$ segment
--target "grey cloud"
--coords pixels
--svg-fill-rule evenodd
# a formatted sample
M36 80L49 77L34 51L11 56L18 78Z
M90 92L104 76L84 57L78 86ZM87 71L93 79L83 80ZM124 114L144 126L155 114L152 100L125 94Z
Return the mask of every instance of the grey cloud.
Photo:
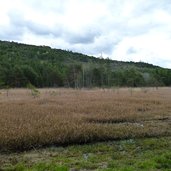
M5 32L7 33L1 32L0 34L0 38L1 40L12 41L20 41L21 39L21 37L20 36L10 32Z
M80 33L79 31L76 35L76 33L69 32L69 29L67 32L69 33L65 34L65 38L69 43L76 44L87 44L94 43L95 39L96 38L100 36L100 32L99 34L98 31L93 31L89 30L85 32Z
M17 32L21 34L21 37L23 33L24 35L24 30L28 30L33 33L37 35L43 36L47 36L51 35L55 38L61 38L65 40L67 42L71 44L90 44L94 43L95 39L96 38L103 34L107 32L111 32L113 28L113 30L119 30L119 35L121 38L128 35L134 35L141 34L145 32L150 28L153 26L145 26L141 28L137 26L133 28L132 27L127 25L127 21L118 23L112 23L112 21L105 21L105 18L101 18L103 19L97 23L93 24L95 25L88 26L81 31L77 33L71 31L67 28L63 27L63 25L58 25L57 24L55 28L50 28L45 25L40 24L29 20L26 20L23 15L24 14L15 11L11 11L9 15L11 22L12 28L16 30L21 30ZM110 44L113 44L112 43L109 39L104 46L100 45L103 51L108 52L110 53L112 50ZM45 4L48 4L46 3L40 3L40 6L43 6L45 9ZM51 0L51 4L55 3L54 0ZM119 5L119 1L117 1L117 5ZM93 31L88 31L90 30L95 30ZM59 4L63 4L62 2ZM51 7L53 6L52 4ZM56 5L59 6L61 5ZM99 46L98 44L97 47Z
M33 33L37 35L44 36L53 35L55 38L60 37L63 35L61 26L57 26L59 25L55 26L57 27L51 28L44 25L29 21L27 21L24 26Z
M54 35L52 36L57 37L61 35L61 31L62 31L61 27L58 27L58 26L54 28L47 27L46 25L41 24L33 22L34 21L27 20L23 17L22 13L16 12L17 11L13 11L9 13L10 23L11 30L18 30L18 33L20 33L22 37L22 34L27 30L28 30L33 33L37 35L43 36Z
M79 45L81 46L72 46L68 48L71 49L73 51L80 52L85 54L94 55L98 55L102 53L102 54L106 54L110 56L112 55L112 53L114 45L112 44L108 45L110 44L95 45L90 45L90 44L86 46L83 44Z
M55 38L61 38L65 40L67 42L73 44L86 44L93 43L95 38L95 37L99 36L99 32L94 30L95 31L88 30L76 33L69 30L69 28L64 27L61 25L59 25L59 24L52 28L48 27L45 25L33 22L34 21L27 20L23 17L21 13L13 11L9 13L9 17L11 22L11 28L12 28L19 31L17 32L20 34L24 33L24 29L25 31L26 29L33 33L37 35L44 36L52 35Z
M88 54L93 54L95 55L103 53L104 54L108 54L106 55L111 56L113 51L118 43L120 42L120 40L116 40L106 39L98 40L102 38L100 37L99 37L96 41L95 39L95 43L91 44L90 44L86 46L83 45L78 48L75 48L75 52L77 49L77 51L81 49L81 52Z
M96 46L95 45L94 52L97 53L101 53L101 52L106 54L111 55L113 50L114 50L115 46L120 42L118 41L119 42L114 42L110 40L107 40L107 41L103 43Z
M127 54L132 54L137 53L137 50L135 48L131 47L127 50Z
M94 41L94 36L88 35L73 35L68 39L69 41L67 42L71 43L76 44L87 44L95 42Z
M0 32L0 39L12 41L12 40L15 41L19 41L23 38L22 37L21 35L22 35L24 31L20 29L15 28L17 27L10 26L10 28L8 27L1 27Z
M18 14L17 16L13 17L11 21L11 18L9 16L10 21L10 25L8 26L4 26L0 28L0 37L1 39L10 40L10 41L12 40L17 41L21 40L23 33L24 35L24 30L21 26L21 23L18 21L17 23L18 18ZM12 22L16 22L16 24L11 23L12 20Z

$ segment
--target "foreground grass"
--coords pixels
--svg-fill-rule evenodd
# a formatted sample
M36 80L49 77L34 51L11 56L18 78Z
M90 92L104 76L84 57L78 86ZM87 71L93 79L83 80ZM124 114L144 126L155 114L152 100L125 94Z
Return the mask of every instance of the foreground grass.
M118 171L146 171L144 170L153 171L171 171L171 137L161 137L159 138L132 139L117 141L112 141L104 143L99 143L84 145L77 145L66 147L54 147L43 149L36 150L28 152L11 154L10 155L4 154L0 154L0 165L1 170L8 171L66 171L89 170Z

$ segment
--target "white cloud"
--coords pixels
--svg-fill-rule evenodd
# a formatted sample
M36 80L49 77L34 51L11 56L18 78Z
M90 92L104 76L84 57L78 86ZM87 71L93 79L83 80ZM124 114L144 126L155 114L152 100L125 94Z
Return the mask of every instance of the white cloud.
M163 61L168 60L166 61L171 62L171 57L170 59L171 52L170 43L171 45L171 40L167 35L167 33L158 32L154 30L149 31L151 32L146 33L143 35L141 35L133 37L124 37L124 38L117 46L113 53L116 57L116 59L123 60L141 61L140 60L147 62L154 63L160 65L160 62L161 64L163 59ZM130 48L132 48L135 50L134 51L129 53Z
M171 42L171 4L170 0L151 0L147 1L141 0L84 0L50 0L46 1L42 0L0 0L0 40L10 40L39 45L47 45L56 48L68 49L92 55L98 56L102 53L110 58L127 61L131 60L148 62L162 66L171 68L171 50L170 46Z

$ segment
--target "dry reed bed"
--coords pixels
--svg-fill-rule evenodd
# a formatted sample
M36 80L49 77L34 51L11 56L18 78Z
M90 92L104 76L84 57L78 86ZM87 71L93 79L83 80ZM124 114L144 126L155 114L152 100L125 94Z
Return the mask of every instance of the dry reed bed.
M23 89L14 89L9 91L9 96L7 97L5 91L1 90L0 99L0 151L9 151L22 150L51 145L65 145L73 143L85 143L95 141L118 139L122 139L136 137L171 136L171 88L160 88L157 90L151 88L145 89L135 89L131 90L126 88L117 90L113 89L105 90L96 89L92 90L55 89L40 89L41 95L37 98L33 98L29 90Z

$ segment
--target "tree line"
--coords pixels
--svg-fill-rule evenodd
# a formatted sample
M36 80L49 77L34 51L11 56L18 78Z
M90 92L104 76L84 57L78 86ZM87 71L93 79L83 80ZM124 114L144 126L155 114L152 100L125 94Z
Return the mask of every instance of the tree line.
M142 62L138 63L130 62L123 62L115 61L108 59L101 59L87 56L82 54L64 50L56 49L52 49L46 46L38 46L28 45L11 42L6 42L0 41L0 87L6 87L4 86L15 87L26 87L29 83L37 87L71 87L75 88L90 87L100 87L125 86L129 87L152 86L171 86L171 70L155 66Z

